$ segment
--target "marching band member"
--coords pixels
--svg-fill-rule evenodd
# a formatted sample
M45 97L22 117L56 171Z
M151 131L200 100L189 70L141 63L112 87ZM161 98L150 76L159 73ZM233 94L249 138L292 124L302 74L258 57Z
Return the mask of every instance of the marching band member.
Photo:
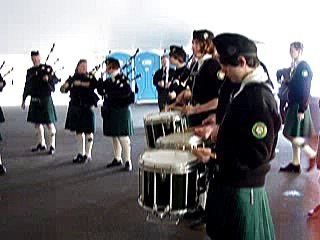
M132 116L130 104L134 103L134 94L131 89L128 77L121 72L120 64L118 60L110 57L105 60L106 66L106 71L111 77L102 82L103 77L98 83L98 93L105 98L101 109L103 120L103 132L105 136L111 136L112 138L114 153L114 157L113 161L107 164L107 168L123 165L122 157L125 163L124 166L127 171L132 171L130 136L134 133Z
M185 104L182 111L187 114L188 124L191 127L201 125L203 120L213 113L215 113L218 103L218 91L224 77L220 75L220 65L213 57L215 54L215 49L212 41L214 36L212 32L208 30L194 30L193 35L192 46L193 54L198 60L193 64L190 75L189 80L192 84L190 89L186 89L179 94L176 100L176 104ZM206 203L206 191L199 195L199 206L194 216L198 218L192 225L193 228L201 225L206 222L204 210ZM187 105L187 101L192 104ZM204 186L205 190L206 186Z
M275 149L277 142L278 134L281 124L281 120L272 91L272 83L267 74L261 65L257 55L257 49L255 43L242 35L225 33L218 35L214 40L222 70L232 82L240 84L232 93L230 100L220 124L216 141L216 159L211 159L211 148L202 148L194 149L193 153L203 162L212 161L215 165L214 177L210 181L206 208L207 218L206 230L209 236L213 239L275 239L274 229L265 188L265 178L270 169L270 162L275 156ZM233 226L232 231L229 226Z
M2 175L6 174L6 169L3 164L2 161L1 156L1 152L0 155L0 175ZM3 78L0 73L0 91L2 91L6 84L5 80ZM3 112L1 106L0 107L0 123L3 123L5 120ZM2 141L2 137L0 132L0 141Z
M158 102L159 110L162 111L164 110L166 102L167 102L168 94L168 86L170 85L173 75L174 71L175 70L171 68L170 69L168 56L164 55L162 56L161 57L161 68L156 71L153 77L153 85L156 87L158 95Z
M288 85L288 107L285 120L283 132L284 136L291 142L293 154L293 158L292 162L285 166L280 168L280 171L299 173L301 172L300 161L300 155L301 149L306 153L310 160L309 170L315 166L315 162L316 152L309 146L307 139L315 136L309 105L311 81L313 76L312 70L306 61L299 61L303 50L303 46L301 42L294 42L290 44L290 53L292 60L291 79Z
M197 60L192 69L190 75L190 81L192 81L192 87L180 93L176 101L178 103L186 103L190 101L191 105L185 105L183 110L190 118L189 125L201 125L201 122L210 114L216 111L218 103L218 91L224 77L223 75L220 75L220 67L218 62L213 58L215 53L214 50L214 46L212 40L214 36L212 32L208 30L195 30L193 33L192 47L193 53Z
M174 72L173 79L169 87L169 91L168 96L169 94L168 103L169 105L175 102L177 97L182 91L186 89L190 89L190 82L188 81L190 72L187 66L186 59L186 53L183 48L183 47L172 45L171 47L170 45L170 50L169 57L170 63L176 67Z
M74 163L85 163L92 160L92 151L95 128L95 114L93 108L94 106L97 107L98 97L94 92L97 86L97 81L93 74L87 72L87 60L81 59L78 63L74 75L67 80L61 87L61 92L66 93L70 90L70 100L67 115L66 121L65 128L76 132L76 138L78 145L78 153L73 160Z
M31 96L30 104L27 119L27 121L35 124L36 133L37 137L37 143L36 147L32 149L32 152L45 151L47 148L45 140L43 124L47 126L49 134L48 141L49 150L48 154L53 155L55 152L55 140L56 130L54 124L57 120L56 112L51 96L51 92L55 91L55 84L60 81L55 75L53 70L51 66L44 64L40 64L41 59L40 55L38 51L31 51L31 59L34 66L28 69L26 79L21 107L24 111L25 107L25 101L27 96Z

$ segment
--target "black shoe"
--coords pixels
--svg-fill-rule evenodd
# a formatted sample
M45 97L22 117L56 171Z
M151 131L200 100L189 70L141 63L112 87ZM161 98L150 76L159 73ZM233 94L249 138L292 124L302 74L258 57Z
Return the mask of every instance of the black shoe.
M121 166L122 165L122 161L120 159L120 161L114 158L112 162L106 165L108 166L105 167L109 168L112 167Z
M31 149L32 152L43 151L47 150L46 149L46 146L45 145L41 145L40 142L36 147Z
M205 215L205 211L202 207L198 207L195 211L185 213L183 216L186 220L187 219L197 220L201 218Z
M6 173L6 169L1 163L0 165L0 175L5 175Z
M85 155L86 156L83 156L79 159L77 163L83 164L81 163L87 163L93 160L92 159L91 156L89 159L89 157Z
M48 152L49 155L54 155L55 153L55 147L54 149L51 145Z
M130 172L131 170L132 172L132 163L128 161L126 161L125 164L125 170Z
M73 163L79 163L79 162L83 157L80 153L75 157L73 159Z
M288 165L284 167L280 167L280 170L279 171L283 172L287 172L300 173L301 172L301 168L300 164L298 165L294 165L293 163L289 163Z
M199 218L193 221L189 226L191 229L201 229L205 228L206 224L206 218L204 214L203 216L202 216Z

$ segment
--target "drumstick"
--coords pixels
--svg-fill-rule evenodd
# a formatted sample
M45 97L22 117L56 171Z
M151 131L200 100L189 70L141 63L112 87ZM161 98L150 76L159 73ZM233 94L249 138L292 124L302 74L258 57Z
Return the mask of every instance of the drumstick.
M183 107L175 105L170 108L174 110L182 111Z

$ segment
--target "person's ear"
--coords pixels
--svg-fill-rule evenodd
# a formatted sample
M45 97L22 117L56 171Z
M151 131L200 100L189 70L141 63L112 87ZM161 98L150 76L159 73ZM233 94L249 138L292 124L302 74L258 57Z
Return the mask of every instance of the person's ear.
M245 57L241 56L239 56L238 59L238 65L242 67L246 64L246 60Z

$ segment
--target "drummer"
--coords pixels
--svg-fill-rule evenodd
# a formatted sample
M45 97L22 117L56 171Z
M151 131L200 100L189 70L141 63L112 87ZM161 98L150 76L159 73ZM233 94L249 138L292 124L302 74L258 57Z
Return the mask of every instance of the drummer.
M211 150L206 148L193 150L198 159L205 162L210 159L216 166L214 178L210 182L206 211L207 215L207 222L206 227L208 235L213 239L274 239L274 229L264 185L266 175L270 169L270 162L275 156L275 148L281 121L273 94L271 80L257 57L257 47L253 41L241 35L235 34L221 34L214 39L219 55L220 62L224 71L230 78L232 82L241 84L240 88L235 87L232 96L221 121L216 144L217 159L211 159ZM239 217L243 219L243 224L239 224ZM231 232L230 226L235 226ZM252 226L262 226L258 229Z
M191 88L185 90L178 95L175 103L184 105L182 111L189 116L189 126L201 125L201 122L210 114L215 112L218 104L218 91L224 77L224 75L220 73L220 64L214 59L215 49L212 40L214 36L212 32L208 30L193 30L192 50L194 55L197 59L197 61L193 66L191 71L189 80L192 81Z
M193 66L191 71L189 80L192 81L191 88L182 91L176 99L175 105L183 104L182 111L187 115L189 127L193 127L199 125L201 125L203 120L216 111L218 103L218 91L224 77L224 75L219 73L221 68L218 62L214 59L215 53L215 48L213 42L214 34L208 30L195 30L193 33L192 47L193 55L197 58L197 62ZM203 224L205 220L204 210L206 202L206 192L205 192L199 196L199 207L194 216L196 220L192 225L193 228Z

